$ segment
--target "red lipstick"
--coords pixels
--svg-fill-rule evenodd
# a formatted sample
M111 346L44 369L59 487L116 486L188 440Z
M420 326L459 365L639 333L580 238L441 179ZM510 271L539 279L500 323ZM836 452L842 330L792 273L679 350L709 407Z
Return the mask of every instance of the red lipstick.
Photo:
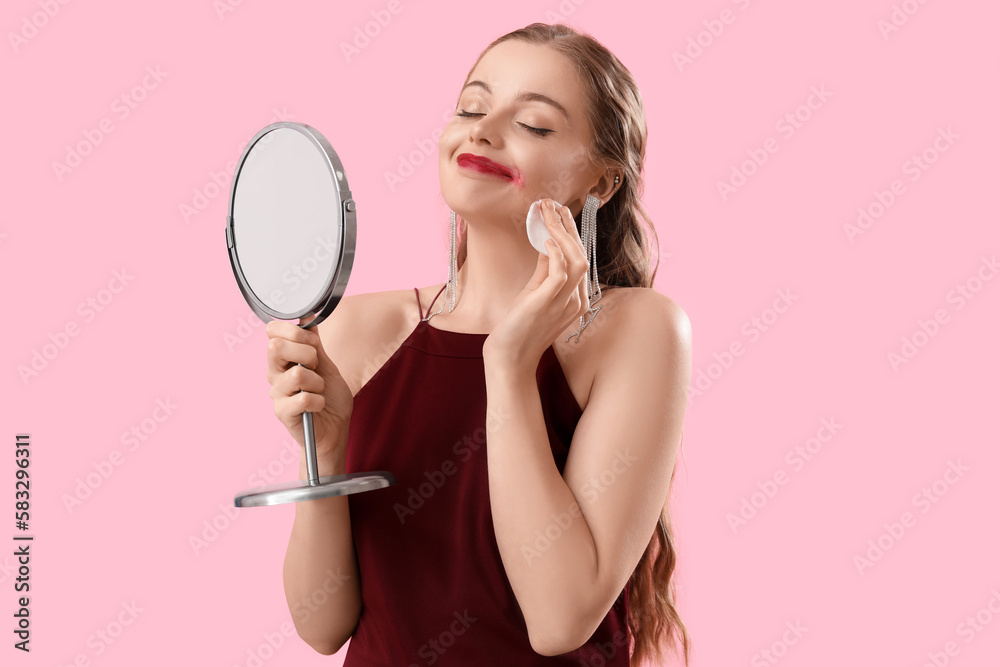
M469 153L463 153L458 156L456 161L460 167L473 169L482 173L492 174L511 181L516 185L520 186L523 185L523 181L515 169L496 162L485 157Z

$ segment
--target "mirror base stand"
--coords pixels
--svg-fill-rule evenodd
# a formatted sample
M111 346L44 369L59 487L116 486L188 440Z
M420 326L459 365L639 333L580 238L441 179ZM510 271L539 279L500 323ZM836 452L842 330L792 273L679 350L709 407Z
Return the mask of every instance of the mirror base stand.
M316 480L298 480L245 490L234 497L235 507L252 507L306 501L340 495L345 495L387 487L396 484L395 476L386 471L359 472L320 477Z

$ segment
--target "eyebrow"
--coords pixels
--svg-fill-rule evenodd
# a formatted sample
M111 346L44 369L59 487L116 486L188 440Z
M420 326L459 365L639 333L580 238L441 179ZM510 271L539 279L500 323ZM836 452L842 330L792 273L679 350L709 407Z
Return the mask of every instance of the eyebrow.
M522 91L515 97L515 101L526 101L530 102L534 101L541 102L551 105L561 112L568 122L570 120L568 112L560 103L545 95L538 93ZM462 92L469 86L477 86L481 87L488 93L492 94L492 91L488 84L479 80L474 80L469 82L463 87Z

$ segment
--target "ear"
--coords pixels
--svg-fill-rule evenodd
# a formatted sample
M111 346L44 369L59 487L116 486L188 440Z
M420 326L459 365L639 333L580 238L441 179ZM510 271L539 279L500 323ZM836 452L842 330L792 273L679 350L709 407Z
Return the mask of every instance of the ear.
M622 170L615 168L611 168L603 173L596 184L591 189L588 193L600 199L602 205L606 203L619 188L624 177ZM619 182L615 183L616 175Z

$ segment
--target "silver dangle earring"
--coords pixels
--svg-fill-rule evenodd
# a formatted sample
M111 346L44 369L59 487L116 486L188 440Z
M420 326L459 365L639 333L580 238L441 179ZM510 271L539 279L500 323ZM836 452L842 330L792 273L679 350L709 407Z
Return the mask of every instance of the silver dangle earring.
M601 299L601 292L597 272L596 243L596 214L601 202L598 198L588 194L581 213L581 240L587 253L588 267L587 292L589 320L582 315L580 319L580 327L577 332L566 337L565 342L576 336L578 343L580 334L596 316L603 306L593 307ZM618 176L614 182L618 183Z
M446 298L442 300L442 304L439 310L423 319L424 322L429 321L433 316L443 312L445 301L449 301L449 312L453 311L455 306L455 288L457 280L456 223L456 215L454 211L450 212L450 241L449 276L446 288Z

